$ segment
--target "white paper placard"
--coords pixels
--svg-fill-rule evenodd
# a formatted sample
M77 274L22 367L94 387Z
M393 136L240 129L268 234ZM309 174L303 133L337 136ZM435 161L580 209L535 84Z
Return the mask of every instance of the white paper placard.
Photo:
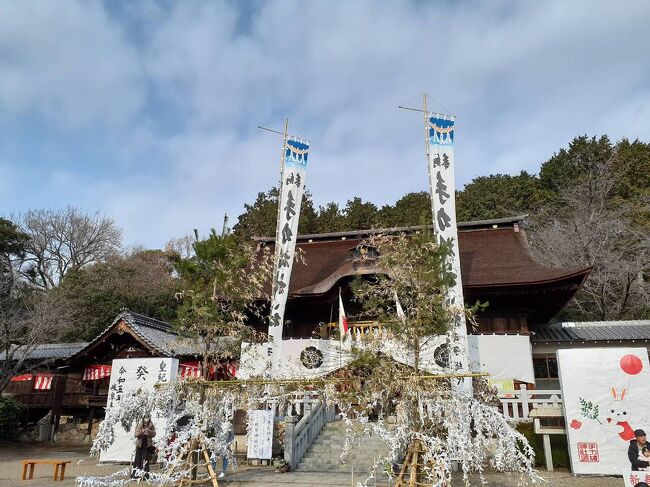
M625 487L636 487L639 482L644 482L650 486L650 471L630 471L628 470L623 472L623 479Z
M650 402L650 368L647 349L643 348L587 348L557 351L558 365L573 474L620 475L631 468L627 453L630 441L635 439L633 431L640 428L648 431L650 412L647 407Z
M248 420L247 443L248 449L247 454L247 458L252 459L265 459L270 460L272 456L273 432L274 412L270 410L254 410L249 412Z
M162 383L176 382L178 370L178 359L160 357L156 358L115 359L112 363L111 374L106 410L116 406L127 391L148 390L153 390L155 384ZM135 443L134 430L127 432L118 423L115 427L115 439L111 446L100 453L100 462L131 462L135 452ZM157 435L164 434L167 422L167 414L157 411L152 411L152 420L156 429Z

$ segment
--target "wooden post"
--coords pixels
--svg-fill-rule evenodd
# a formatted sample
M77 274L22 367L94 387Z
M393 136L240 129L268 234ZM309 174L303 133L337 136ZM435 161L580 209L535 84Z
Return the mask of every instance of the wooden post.
M522 419L528 419L529 417L529 395L527 389L527 385L525 384L520 384L521 397L522 403Z
M543 444L545 459L546 468L548 472L553 472L553 465L552 452L550 440L550 436L547 434L543 434Z
M216 474L212 466L212 463L206 449L204 444L202 444L202 451L204 458L206 462L206 467L213 487L218 487L218 483Z
M289 466L291 471L295 470L295 439L295 417L291 415L285 417L285 438L284 455L284 459Z
M55 441L58 434L61 413L66 380L66 376L58 374L53 377L53 384L52 413L52 419L53 428L51 434L51 440Z
M95 408L91 406L90 409L89 413L88 426L87 430L86 435L87 436L89 441L91 440L92 431L92 427L94 416L94 410Z

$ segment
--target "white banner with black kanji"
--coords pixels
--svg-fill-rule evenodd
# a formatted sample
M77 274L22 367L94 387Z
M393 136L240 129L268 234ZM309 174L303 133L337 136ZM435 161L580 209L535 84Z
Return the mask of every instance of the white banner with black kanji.
M448 296L449 304L463 309L464 305L459 253L455 201L454 148L454 134L455 119L451 116L431 113L427 113L426 121L427 146L429 169L429 177L434 227L439 242L448 246L450 250L450 259L451 271L455 278L455 284L450 290ZM467 334L464 313L457 313L453 326L453 334L458 338L451 341L450 360L450 367L455 370L467 370L468 364Z
M279 355L282 340L284 317L294 259L301 204L305 186L305 175L310 141L289 136L285 142L284 156L279 203L275 248L275 258L269 324L269 336L273 344L273 348L269 347L269 352Z

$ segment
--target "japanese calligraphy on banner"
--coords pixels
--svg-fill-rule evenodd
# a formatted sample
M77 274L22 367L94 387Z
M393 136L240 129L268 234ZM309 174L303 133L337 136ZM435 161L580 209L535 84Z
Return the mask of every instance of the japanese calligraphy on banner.
M647 350L643 348L584 348L559 350L557 355L572 471L576 474L626 475L632 466L627 454L630 442L635 440L634 429L650 430L650 417L645 410L650 401L650 390L647 386L650 380L650 367ZM636 472L641 479L645 479L645 472Z
M177 381L178 359L160 357L156 358L115 359L112 363L112 370L107 401L106 410L117 407L125 393L132 391L153 390L155 383L172 383ZM135 452L135 440L133 427L129 432L125 431L119 423L115 427L115 439L111 446L100 453L100 461L130 462ZM162 434L165 430L167 421L167 412L159 411L152 411L151 418L158 434Z
M637 487L638 483L645 482L645 484L650 485L650 471L631 471L627 470L622 472L625 487Z
M247 445L247 458L252 459L272 459L272 454L273 433L274 421L274 413L270 410L253 410L248 412Z
M455 119L451 116L426 112L426 118L427 151L429 167L429 177L434 227L439 243L449 245L451 255L451 270L455 278L455 285L449 290L448 301L453 306L464 307L460 266L455 201L454 148L454 131ZM453 333L458 336L458 340L452 344L452 349L450 355L450 366L455 370L467 370L468 360L467 334L464 314L459 312L455 318Z
M305 172L307 164L309 147L309 141L289 136L286 140L284 148L282 173L275 247L275 258L269 324L269 336L272 338L276 356L280 354L285 310L294 258L300 211L305 184Z

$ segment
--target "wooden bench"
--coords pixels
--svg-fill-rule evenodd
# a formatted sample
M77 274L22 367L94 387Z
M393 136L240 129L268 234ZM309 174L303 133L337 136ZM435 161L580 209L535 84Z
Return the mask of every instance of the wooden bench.
M46 460L42 459L40 460L22 460L23 467L22 476L22 480L33 479L34 470L36 464L49 464L53 466L53 479L63 481L65 472L66 465L72 461L56 460ZM27 479L27 471L29 465L29 476ZM60 479L59 476L59 471L60 473Z

